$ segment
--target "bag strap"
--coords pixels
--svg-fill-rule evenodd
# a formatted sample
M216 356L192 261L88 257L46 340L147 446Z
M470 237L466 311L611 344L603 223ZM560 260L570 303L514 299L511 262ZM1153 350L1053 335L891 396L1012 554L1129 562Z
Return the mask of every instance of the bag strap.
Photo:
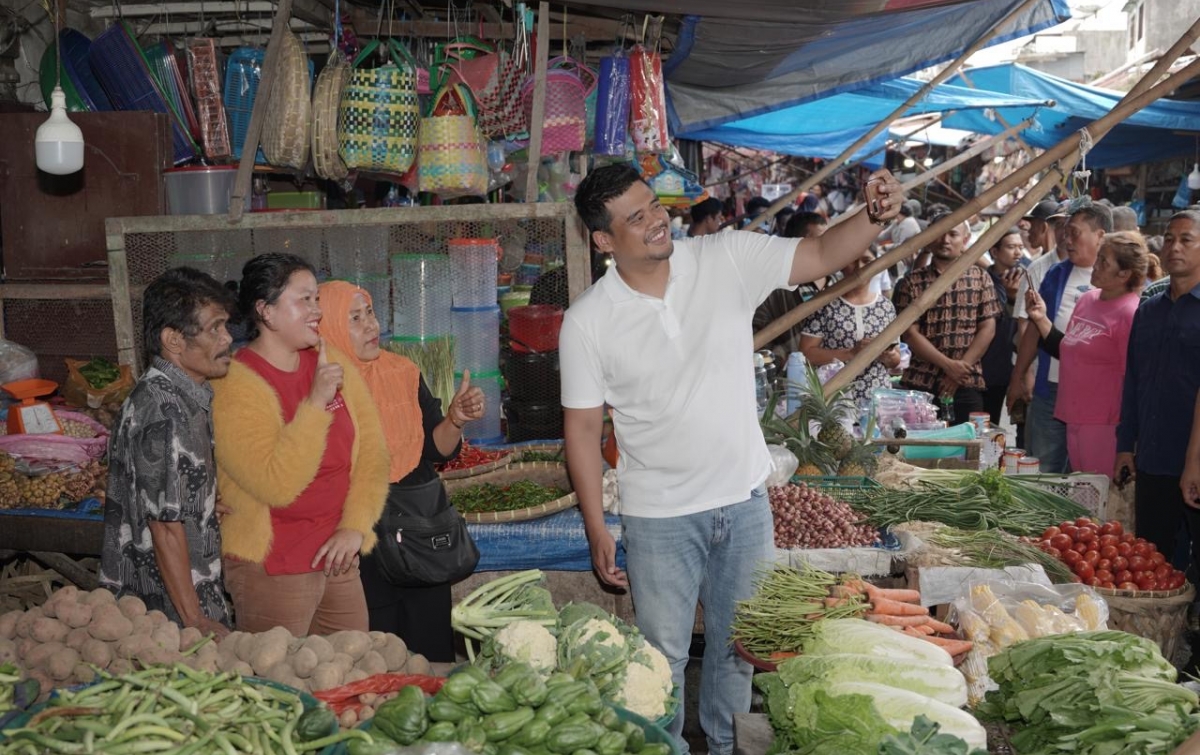
M380 43L378 39L374 39L364 45L353 61L352 67L356 68L372 54L378 49Z
M465 113L474 119L478 119L478 111L475 100L469 87L462 83L457 83L451 86L444 86L439 89L430 105L429 113L432 118L445 97L451 94L457 97Z
M390 54L393 61L400 67L407 67L414 73L418 70L419 65L407 47L394 38L389 40L388 45Z
M547 63L547 69L560 69L574 72L585 90L585 96L589 96L595 91L598 81L598 74L594 70L572 57L564 55L550 59Z

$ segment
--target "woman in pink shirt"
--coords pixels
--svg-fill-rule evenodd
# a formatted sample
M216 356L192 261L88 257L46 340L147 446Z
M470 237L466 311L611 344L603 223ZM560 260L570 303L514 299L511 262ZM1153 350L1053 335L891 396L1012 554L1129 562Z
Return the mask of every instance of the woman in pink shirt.
M1144 283L1148 262L1148 249L1141 234L1127 231L1105 234L1091 277L1092 289L1080 296L1065 333L1058 331L1048 317L1044 300L1032 289L1027 295L1027 309L1030 321L1038 328L1044 349L1060 360L1060 375L1055 417L1067 425L1068 457L1072 471L1108 475L1114 467L1116 451L1116 429L1120 416L1121 395L1131 326L1139 301L1139 292Z

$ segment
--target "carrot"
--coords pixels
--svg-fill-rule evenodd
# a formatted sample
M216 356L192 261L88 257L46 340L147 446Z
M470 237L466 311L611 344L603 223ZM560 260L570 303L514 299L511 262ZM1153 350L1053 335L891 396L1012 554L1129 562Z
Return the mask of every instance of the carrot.
M830 588L831 595L838 598L851 598L859 596L862 594L861 590L853 588L847 585L835 585Z
M867 614L864 618L872 622L887 625L901 627L915 627L920 625L929 623L931 619L928 615L916 616L900 616L884 614Z
M840 598L823 598L823 604L828 608L832 608L847 605L860 605L865 606L860 599Z
M774 661L780 661L795 657L800 654L794 651L775 651L769 655L769 660Z
M946 639L935 636L921 636L921 638L946 650L950 655L955 656L970 652L974 645L969 641L953 639Z
M849 588L865 593L872 602L878 599L885 599L908 603L920 603L920 591L905 589L890 589L880 588L868 582L860 580L852 580L845 583Z
M936 630L928 623L917 626L914 628L918 633L924 636L932 635L936 633Z
M906 616L913 616L928 615L928 609L921 606L880 597L877 597L871 600L872 612L879 614Z
M934 628L937 633L942 634L955 634L956 630L951 626L935 619L931 619L928 625Z

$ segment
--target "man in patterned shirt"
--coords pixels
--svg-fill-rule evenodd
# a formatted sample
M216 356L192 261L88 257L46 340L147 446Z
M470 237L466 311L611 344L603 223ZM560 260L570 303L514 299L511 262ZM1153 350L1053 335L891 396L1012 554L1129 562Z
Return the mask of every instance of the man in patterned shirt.
M173 622L222 637L229 633L230 614L223 592L211 415L212 390L207 380L224 376L229 369L232 340L225 326L235 305L229 292L212 277L188 267L169 270L147 287L143 301L143 352L151 363L125 403L112 436L100 582L119 596L136 595L151 609L162 610Z
M985 388L980 362L995 334L996 318L1001 311L993 285L983 269L973 264L906 332L902 338L912 349L912 360L902 379L903 387L931 393L938 397L952 396L956 422L966 422L970 413L984 411L983 393ZM969 227L965 223L955 226L922 250L933 255L930 265L915 270L897 283L893 298L896 310L901 311L921 296L948 267L963 254L970 232ZM947 212L930 216L930 225L939 221Z

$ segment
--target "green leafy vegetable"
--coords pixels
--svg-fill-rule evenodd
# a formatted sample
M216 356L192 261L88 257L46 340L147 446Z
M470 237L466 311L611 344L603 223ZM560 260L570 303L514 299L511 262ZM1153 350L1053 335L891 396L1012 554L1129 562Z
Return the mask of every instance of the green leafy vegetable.
M117 365L101 357L96 357L78 368L79 373L83 376L92 389L100 389L106 387L120 377L120 371Z
M778 665L778 674L786 684L792 685L823 681L874 681L921 694L954 707L961 707L967 704L967 689L965 677L956 668L940 663L848 653L837 653L826 655L799 655Z
M486 483L462 489L450 495L451 502L460 512L469 513L508 511L523 509L550 502L567 495L567 491L556 487L545 486L530 480L519 480L508 485L503 486L492 483Z
M939 733L940 725L921 714L914 721L910 731L888 735L882 742L879 749L879 755L986 755L986 750L970 748L964 740L951 734Z

